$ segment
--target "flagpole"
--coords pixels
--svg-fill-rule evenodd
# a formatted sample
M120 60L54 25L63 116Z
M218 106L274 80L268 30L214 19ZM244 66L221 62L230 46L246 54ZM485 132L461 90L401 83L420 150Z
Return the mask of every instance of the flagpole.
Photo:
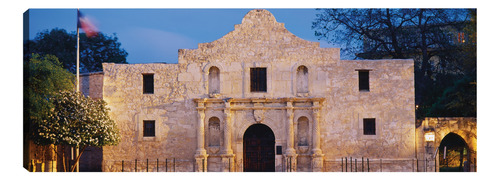
M76 65L76 92L79 92L79 56L80 58L79 49L79 43L80 39L79 34L79 29L78 25L79 21L79 8L77 8L77 57L76 62L77 60Z
M76 90L77 94L80 90L79 87L79 59L80 55L79 50L79 44L80 39L79 32L79 21L80 17L79 12L79 8L77 8L77 51L76 68ZM76 146L74 150L72 147L72 151L76 152L75 153L75 158L78 158L79 154L79 146ZM74 163L78 165L76 165L76 172L79 172L79 163ZM73 157L72 159L74 159Z

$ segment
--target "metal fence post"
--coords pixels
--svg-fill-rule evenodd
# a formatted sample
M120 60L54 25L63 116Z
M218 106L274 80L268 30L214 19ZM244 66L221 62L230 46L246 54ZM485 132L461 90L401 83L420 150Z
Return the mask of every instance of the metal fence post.
M158 163L159 163L159 159L157 157L157 172L159 172L159 168Z
M357 172L357 159L355 159L355 172Z
M149 169L148 164L148 159L145 161L147 161L146 164L146 172L148 172L148 167Z
M343 157L341 160L341 168L342 172L344 172L343 165Z
M166 167L166 172L168 172L168 159L167 157L165 165Z
M175 156L173 159L173 172L175 172Z
M122 160L122 172L124 172L124 160Z
M345 171L348 172L348 165L347 167L348 164L348 160L346 156L345 158Z
M137 159L135 159L135 172L137 172Z
M352 172L352 157L350 157L350 172Z
M435 157L434 159L434 163L435 167L433 168L435 168L435 172L437 172L437 162Z
M427 158L425 158L424 167L424 172L427 172Z
M367 171L370 172L369 161L368 157L367 160Z

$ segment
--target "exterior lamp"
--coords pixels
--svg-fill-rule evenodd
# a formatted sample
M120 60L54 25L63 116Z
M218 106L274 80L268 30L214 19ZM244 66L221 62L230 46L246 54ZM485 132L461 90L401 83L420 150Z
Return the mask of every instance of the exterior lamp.
M435 136L434 132L427 132L426 134L425 132L424 138L425 136L425 141L428 142L434 142L435 140Z

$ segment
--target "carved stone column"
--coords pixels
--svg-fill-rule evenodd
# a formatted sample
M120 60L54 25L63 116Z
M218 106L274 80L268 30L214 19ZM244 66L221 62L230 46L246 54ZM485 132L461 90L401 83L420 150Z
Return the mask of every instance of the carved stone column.
M312 158L312 168L313 172L321 172L323 167L323 158L324 154L322 154L322 150L320 148L320 118L321 120L320 112L321 108L318 101L313 102L313 122L312 147L313 145L312 153L313 151Z
M291 170L292 172L296 171L296 157L297 159L296 151L294 148L294 123L293 121L294 117L293 106L292 102L288 101L286 109L287 113L287 123L286 121L287 129L287 148L285 152L285 157L288 159L286 160L291 159L291 164L286 165L292 168L286 168L287 170Z
M204 147L205 133L204 123L205 117L205 110L204 101L203 101L198 102L197 112L198 110L197 131L197 149L195 155L195 159L196 163L195 168L196 166L195 171L200 172L208 171L207 170L207 158L208 156Z
M231 147L232 133L232 114L231 109L230 100L226 100L225 105L224 113L225 117L224 130L223 146L221 157L222 155L222 164L223 172L228 172L233 171L234 165L234 156L233 151Z

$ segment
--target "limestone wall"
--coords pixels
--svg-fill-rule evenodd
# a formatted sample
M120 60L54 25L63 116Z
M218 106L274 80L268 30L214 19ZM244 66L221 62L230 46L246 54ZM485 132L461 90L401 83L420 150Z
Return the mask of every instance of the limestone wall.
M325 157L334 158L340 156L348 156L376 158L414 158L414 122L415 116L414 112L413 63L409 60L369 60L367 61L341 61L341 66L321 66L325 71L329 71L328 78L325 78L325 82L328 86L323 89L327 92L324 96L327 98L324 113L324 122L322 128L324 143L323 149L330 151L325 153ZM370 92L358 91L358 77L356 69L370 69ZM363 118L376 118L376 135L363 135Z
M320 48L319 43L306 41L297 37L285 29L283 23L278 23L267 10L252 10L244 17L241 24L235 26L235 30L213 42L200 44L198 49L191 50L179 49L179 64L123 64L103 63L103 97L111 109L111 117L118 123L123 141L117 146L103 147L103 171L121 171L121 159L126 161L152 159L171 159L184 160L184 166L179 166L178 171L192 171L200 169L195 166L199 115L198 108L203 111L204 139L204 147L207 153L207 171L243 171L243 134L250 125L260 122L270 127L275 135L276 146L283 146L283 152L287 151L288 118L293 113L293 146L297 153L293 171L313 171L313 159L314 110L320 109L318 118L320 135L320 148L324 157L322 171L338 171L333 167L341 167L328 161L347 157L396 160L405 160L391 171L411 171L410 159L415 158L415 120L413 60L339 60L339 48ZM220 121L221 142L227 134L223 129L227 115L230 115L230 146L234 154L234 161L225 161L221 150L225 145L220 142L219 147L210 147L209 119L216 116ZM255 67L265 67L267 74L267 92L250 92L250 69ZM211 67L218 67L220 90L218 94L209 92L209 71ZM359 91L358 80L358 70L369 70L370 91ZM363 135L363 118L376 118L376 135ZM154 94L143 94L143 74L154 74ZM143 137L143 120L155 120L156 137ZM286 170L285 155L277 155L275 171ZM298 79L299 75L297 71L300 66L307 67L307 84ZM308 87L296 88L299 83ZM201 102L197 106L195 99Z
M102 92L103 86L103 72L92 72L94 73L90 73L80 74L80 90L85 96L89 96L93 98L98 98L102 99L103 95L102 96L103 90Z
M110 116L116 121L121 133L121 143L117 146L104 147L103 153L104 155L103 171L117 171L116 164L120 165L122 160L129 161L137 159L143 161L147 159L158 159L162 160L169 159L186 160L191 161L194 154L196 140L194 136L196 129L194 121L197 117L193 102L186 98L194 93L196 90L197 85L178 81L179 66L175 64L144 64L132 65L110 64L103 64L103 68L105 73L103 95L104 99L108 104L111 110ZM154 73L154 94L143 94L143 73ZM143 137L143 120L155 120L155 137ZM186 168L180 168L176 171L194 171L187 166ZM114 163L115 167L111 167Z

